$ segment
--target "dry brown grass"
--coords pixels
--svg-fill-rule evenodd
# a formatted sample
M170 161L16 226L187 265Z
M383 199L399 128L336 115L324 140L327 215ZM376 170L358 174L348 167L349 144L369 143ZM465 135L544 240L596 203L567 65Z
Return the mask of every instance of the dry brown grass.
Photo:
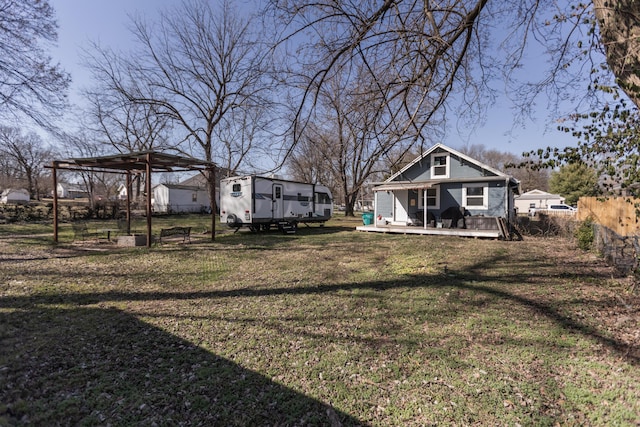
M338 217L325 228L301 228L297 235L226 233L212 243L204 235L187 245L173 243L152 248L125 249L102 243L69 243L53 246L46 230L26 226L0 232L0 406L0 425L26 424L143 425L497 425L635 425L640 421L638 295L628 293L628 286L593 254L581 252L569 240L532 238L514 242L423 236L385 235L353 232L356 222Z

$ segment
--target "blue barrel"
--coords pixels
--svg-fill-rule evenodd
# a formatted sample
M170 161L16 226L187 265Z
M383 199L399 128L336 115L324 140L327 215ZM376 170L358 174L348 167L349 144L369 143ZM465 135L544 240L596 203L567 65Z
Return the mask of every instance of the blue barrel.
M369 225L373 224L374 218L374 213L368 212L366 212L362 214L363 224L365 225Z

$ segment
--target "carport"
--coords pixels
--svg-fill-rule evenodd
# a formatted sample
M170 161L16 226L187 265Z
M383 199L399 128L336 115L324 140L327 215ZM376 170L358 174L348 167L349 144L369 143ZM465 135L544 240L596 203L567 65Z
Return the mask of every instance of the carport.
M58 221L57 170L65 170L83 172L91 172L117 173L126 175L127 196L126 203L126 212L127 232L130 232L131 217L130 202L132 175L145 173L146 211L146 247L151 247L152 236L151 176L155 172L175 172L196 171L208 173L210 198L211 202L211 240L215 239L215 172L215 164L204 160L152 151L137 152L98 157L78 158L63 160L54 160L51 165L53 184L53 213L54 241L58 243Z

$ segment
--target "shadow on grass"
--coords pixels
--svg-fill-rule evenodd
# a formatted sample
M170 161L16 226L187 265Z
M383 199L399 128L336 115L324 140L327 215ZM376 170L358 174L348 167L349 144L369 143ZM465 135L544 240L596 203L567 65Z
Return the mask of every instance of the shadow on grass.
M73 309L35 308L31 310L0 313L0 425L45 425L49 424L86 425L324 425L363 425L360 421L319 401L301 394L258 373L248 370L229 360L210 353L193 344L143 322L131 315L115 309L79 308Z
M543 272L538 276L530 274L506 273L498 277L483 275L482 271L491 271L487 266L506 262L505 256L497 256L483 262L468 267L461 271L450 271L445 275L407 275L401 280L301 286L271 287L266 288L255 286L226 290L213 290L193 292L120 292L114 291L99 293L65 294L51 294L0 298L0 308L31 310L37 311L39 304L75 304L81 306L117 301L172 301L204 299L253 298L283 295L318 295L337 292L362 290L381 291L400 288L443 288L468 291L476 295L483 295L522 307L532 314L543 316L564 329L593 339L636 366L640 360L637 348L631 348L625 343L610 337L600 329L567 314L553 301L546 302L536 298L535 294L526 297L522 291L518 292L511 290L514 285L519 286L529 283L532 289L536 289L536 281L547 273ZM590 274L584 273L576 266L574 278L594 278ZM468 303L462 310L482 310L472 303ZM581 303L589 306L589 300ZM537 270L533 264L530 271Z
M138 320L134 315L114 309L100 309L89 305L123 301L173 301L207 299L217 300L297 295L321 296L330 293L357 292L357 297L385 296L384 291L401 288L443 289L466 292L480 298L470 302L461 299L455 307L461 311L452 315L461 318L491 303L520 308L524 315L544 317L566 331L592 339L631 364L638 366L638 350L606 335L603 328L590 325L568 314L554 301L545 301L527 292L523 285L530 284L532 290L553 266L544 260L533 262L528 270L517 268L495 275L489 275L492 265L506 265L509 261L504 254L460 270L449 270L446 274L408 275L392 281L261 288L251 287L229 290L210 290L199 292L106 292L0 297L0 341L0 422L44 424L62 417L70 424L153 425L191 423L217 425L359 425L361 421L348 414L338 412L328 405L275 382L259 373L250 371L229 360L210 353L189 342ZM516 345L542 346L545 342L522 342L507 336ZM572 266L576 278L592 277L577 266ZM396 314L415 317L416 305ZM56 304L63 304L71 309L56 309ZM287 318L273 327L286 326ZM443 351L435 345L429 351ZM489 334L486 344L494 345Z

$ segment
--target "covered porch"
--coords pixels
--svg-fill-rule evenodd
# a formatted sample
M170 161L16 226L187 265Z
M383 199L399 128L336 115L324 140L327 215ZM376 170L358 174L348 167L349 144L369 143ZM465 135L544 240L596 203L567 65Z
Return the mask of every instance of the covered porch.
M506 182L504 177L483 177L457 180L428 180L415 182L386 182L374 188L376 202L373 221L357 227L357 231L409 234L436 235L501 239L510 239L510 233L505 216L501 215L503 209L489 209L489 189L487 182ZM467 189L461 190L466 186L478 190L479 196ZM506 206L506 194L500 193L500 197Z

